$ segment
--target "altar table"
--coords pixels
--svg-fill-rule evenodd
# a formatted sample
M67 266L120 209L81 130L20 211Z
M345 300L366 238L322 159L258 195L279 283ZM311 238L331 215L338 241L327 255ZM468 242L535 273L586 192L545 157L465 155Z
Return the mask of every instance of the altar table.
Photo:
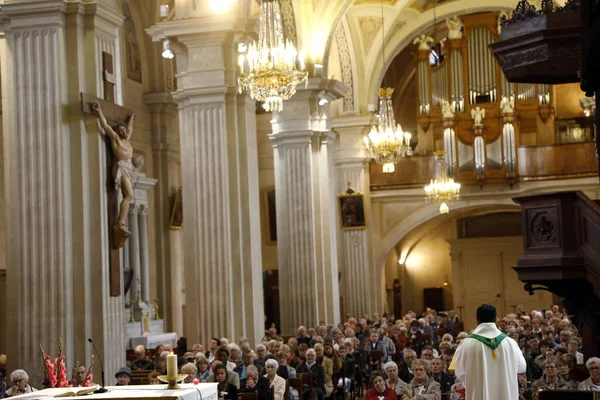
M218 400L217 383L206 383L197 385L191 384L180 384L181 389L175 390L165 390L166 384L156 385L111 386L106 388L110 391L100 394L91 394L72 397L59 397L58 400L66 400L73 398L92 400L144 400L149 399L174 400ZM50 388L19 396L12 397L11 399L28 400L44 400L55 399L56 395L76 390L82 388Z

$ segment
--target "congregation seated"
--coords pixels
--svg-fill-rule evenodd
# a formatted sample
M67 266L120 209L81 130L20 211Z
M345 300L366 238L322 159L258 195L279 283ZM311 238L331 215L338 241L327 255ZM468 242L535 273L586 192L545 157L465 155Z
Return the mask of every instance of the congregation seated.
M29 378L28 374L22 369L17 369L10 374L10 381L12 386L5 392L6 397L12 397L25 394L31 393L37 390L28 384Z
M205 353L201 343L194 344L192 351L183 353L178 347L181 362L179 372L188 376L185 382L218 382L223 397L237 400L237 393L256 392L259 400L271 400L271 386L275 400L334 400L361 397L375 381L370 378L383 375L384 386L401 399L446 399L457 394L462 385L448 369L457 348L467 335L455 312L441 313L428 309L421 315L409 310L404 317L397 319L391 314L362 315L359 319L349 316L336 326L322 323L313 328L299 327L296 336L283 338L278 331L265 332L264 341L255 345L250 343L247 338L239 338L237 342L228 338L214 338L208 346L209 351ZM600 358L591 357L585 365L579 332L567 315L555 306L547 310L535 310L527 314L521 309L496 320L496 324L499 330L516 340L528 363L528 372L519 377L519 387L524 398L538 398L538 389L547 389L600 391ZM158 383L157 376L166 374L166 358L173 349L169 344L157 346L153 360L147 357L145 348L138 346L134 351L136 359L131 361L132 370L143 371L137 374L124 367L116 375L119 385ZM73 371L71 385L78 386L85 385L86 367L78 365ZM5 380L6 374L0 362L0 399L2 386L15 390ZM26 379L22 390L30 390ZM220 372L219 380L210 370ZM374 385L369 393L372 397L376 391ZM231 394L230 385L234 386L236 395ZM151 373L144 372L146 368L155 370ZM207 356L213 359L212 366ZM389 361L383 364L384 356ZM273 376L273 365L277 365Z
M441 393L440 384L426 374L429 368L428 362L426 360L418 359L411 364L414 375L414 378L403 388L401 400L441 400Z
M139 345L135 347L134 353L136 358L131 365L131 370L153 370L154 366L153 362L146 356L146 350L143 345Z

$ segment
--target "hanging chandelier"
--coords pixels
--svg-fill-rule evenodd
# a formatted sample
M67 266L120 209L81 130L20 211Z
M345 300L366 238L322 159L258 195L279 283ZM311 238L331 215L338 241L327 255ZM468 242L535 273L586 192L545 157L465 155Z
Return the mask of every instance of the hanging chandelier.
M238 60L240 75L238 79L239 91L246 90L252 99L265 102L265 111L281 111L283 106L283 100L287 100L296 93L296 86L307 79L303 52L298 53L291 41L285 39L279 3L277 0L263 0L260 8L258 41L249 45L246 55L241 54Z
M390 87L385 87L386 75L384 70L384 88L379 88L379 103L378 126L373 126L368 135L363 138L365 143L366 150L370 158L374 160L382 166L383 173L392 173L396 170L394 164L403 158L412 155L412 149L410 145L411 134L403 132L400 125L396 123L393 112L392 100L392 96L394 89ZM383 0L381 1L382 37L382 64L385 68L385 41Z
M424 188L426 193L426 202L436 202L439 206L440 215L449 213L449 208L448 204L459 200L460 184L455 182L453 178L449 178L447 165L445 161L445 151L436 151L436 178L431 180L429 185Z
M379 105L378 126L373 126L368 135L363 138L365 143L366 149L370 157L382 166L384 173L393 173L395 170L394 164L403 158L412 155L412 149L410 145L411 134L403 132L401 126L397 124L394 118L391 98L394 88L379 88Z

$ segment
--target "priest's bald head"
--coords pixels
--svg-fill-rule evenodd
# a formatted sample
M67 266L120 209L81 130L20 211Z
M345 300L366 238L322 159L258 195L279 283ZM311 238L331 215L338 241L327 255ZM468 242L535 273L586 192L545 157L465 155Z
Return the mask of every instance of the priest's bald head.
M477 308L476 313L476 317L478 324L485 323L496 323L496 316L497 316L495 307L489 304L482 304Z

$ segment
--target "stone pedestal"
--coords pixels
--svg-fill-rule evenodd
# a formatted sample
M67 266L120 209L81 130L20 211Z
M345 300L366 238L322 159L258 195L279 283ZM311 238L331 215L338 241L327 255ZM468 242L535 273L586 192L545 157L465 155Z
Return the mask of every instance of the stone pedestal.
M332 152L335 135L328 120L329 104L319 105L319 96L326 98L329 102L344 95L348 89L338 81L319 78L310 78L306 89L300 85L297 94L283 104L283 112L273 113L273 133L270 137L274 146L274 154L277 218L281 329L284 334L293 334L299 325L315 325L322 321L329 323L338 323L340 318L336 235L338 223Z
M186 252L184 262L185 284L186 336L190 342L200 341L206 345L216 335L234 338L246 336L252 344L261 340L264 331L260 218L259 220L258 165L256 142L255 102L245 95L239 95L236 91L235 74L237 51L233 38L235 12L217 16L211 13L208 6L194 10L195 19L187 19L186 8L182 8L181 20L158 24L149 30L154 40L160 41L166 36L179 41L180 52L176 52L177 62L178 89L173 96L178 105L181 141L182 177L184 212L183 240Z
M381 293L381 276L377 279L377 275L382 275L370 267L369 244L369 222L371 218L367 215L367 229L340 231L340 247L341 251L339 255L340 283L340 292L343 299L343 313L352 315L357 318L366 313L370 314L383 308L374 307L374 303L383 305L369 293ZM347 182L351 182L354 189L363 193L366 214L370 211L369 168L369 159L364 156L363 136L369 133L371 116L361 116L335 119L332 123L334 129L339 135L339 147L335 160L337 170L335 186L337 193L341 193L347 189Z
M40 343L47 352L55 355L61 338L69 372L76 361L89 364L93 350L86 338L93 338L103 360L107 377L113 375L125 363L125 348L123 344L123 297L109 297L109 243L108 239L106 147L95 117L81 116L79 100L81 92L103 97L102 70L102 50L112 55L115 68L115 102L121 103L121 78L118 30L123 17L115 12L114 4L104 0L93 3L78 1L16 1L2 4L3 35L0 44L2 92L5 189L7 196L6 250L8 287L7 296L11 303L1 329L5 329L8 357L7 370L22 368L29 372L31 385L39 388L43 380L39 350ZM94 374L100 375L97 362Z

